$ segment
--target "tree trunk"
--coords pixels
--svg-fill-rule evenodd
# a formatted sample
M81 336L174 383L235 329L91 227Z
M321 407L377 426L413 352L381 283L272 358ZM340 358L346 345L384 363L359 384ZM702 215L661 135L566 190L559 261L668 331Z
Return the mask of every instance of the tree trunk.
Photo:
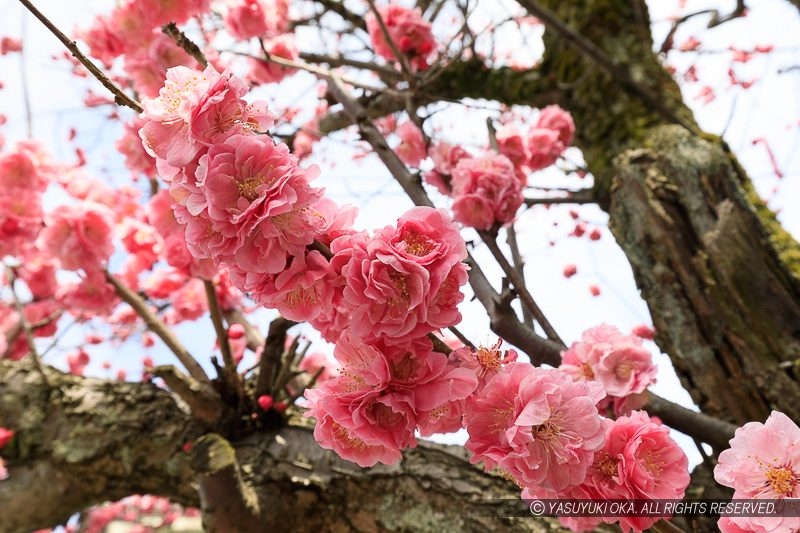
M578 128L576 139L595 178L597 196L610 215L610 228L630 260L637 283L653 317L658 346L670 356L683 383L703 411L739 423L765 419L773 408L800 420L800 392L797 361L800 354L800 247L781 227L753 190L751 182L720 139L700 133L680 97L680 91L653 53L645 2L621 0L587 0L575 2L541 1L576 32L591 40L637 87L627 87L595 61L578 51L568 36L548 28L542 74L554 76L567 89L562 96L563 105L573 113ZM645 105L641 93L653 95L660 106Z

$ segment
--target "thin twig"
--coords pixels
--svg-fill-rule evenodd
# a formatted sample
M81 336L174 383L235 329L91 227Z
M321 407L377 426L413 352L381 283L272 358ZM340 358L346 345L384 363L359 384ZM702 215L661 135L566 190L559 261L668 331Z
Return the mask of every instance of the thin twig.
M531 198L524 198L524 204L530 207L536 205L567 204L588 204L597 203L597 200L592 189L587 188L574 191L566 191L570 194L567 196Z
M18 315L19 322L26 339L30 355L32 358L37 369L41 374L43 383L50 389L51 385L49 381L36 346L32 331L30 325L25 316L22 304L16 292L15 286L16 278L16 272L9 266L5 264L6 275L14 303L14 307Z
M162 26L162 32L174 40L178 46L188 53L192 57L204 68L208 66L208 62L199 46L189 39L177 26L174 22L171 22Z
M271 54L263 47L264 58L248 53L242 52L235 50L224 50L234 55L256 59L261 61L265 60L278 65L289 68L306 71L324 79L328 79L332 75L331 71L314 64L308 63L304 61L296 61ZM372 85L352 79L342 77L340 79L349 85L368 91L375 93L387 94L397 98L404 98L406 93L388 87Z
M223 377L230 390L236 393L241 405L244 399L244 391L242 383L237 372L236 366L230 348L227 331L224 326L223 322L223 318L213 281L207 280L203 280L205 290L212 322L215 330L223 361Z
M364 18L350 11L344 6L344 2L337 0L316 0L317 3L323 6L324 10L333 12L339 15L343 20L347 21L355 27L366 31L366 25Z
M693 437L693 441L699 454L701 455L704 465L708 468L710 472L713 472L715 466L713 462L703 447L702 443L697 439Z
M395 70L386 66L377 64L367 61L362 61L341 56L334 57L329 55L305 52L300 52L299 56L304 62L314 64L325 63L332 67L339 67L346 66L374 72L380 77L396 81L403 77Z
M59 334L55 336L51 342L41 353L43 359L63 338L71 329L71 328L80 323L79 320L74 320L59 330Z
M530 312L545 332L549 339L565 347L565 345L540 308L533 298L525 285L524 281L515 269L511 265L500 249L496 241L496 235L483 230L478 230L479 234L508 279L514 287L518 295L523 306L528 308Z
M322 366L317 369L306 384L299 387L298 391L293 394L289 399L287 405L293 405L303 394L305 390L313 388L317 381L319 377L326 368L327 367Z
M81 64L85 66L95 78L99 80L115 97L115 101L118 105L127 106L140 114L143 110L142 106L126 94L113 82L86 56L80 51L75 42L71 40L62 32L46 17L28 0L19 0L27 9L53 33Z
M410 86L414 86L414 79L412 71L405 55L400 50L389 32L388 28L373 0L366 0L379 25L384 38L389 45L398 62L405 77Z
M172 332L149 307L146 301L106 270L105 275L107 280L113 285L118 296L132 307L137 314L143 319L148 328L159 336L175 355L193 378L202 383L211 383L208 377L202 368Z
M506 228L507 242L510 248L513 266L523 281L524 281L524 261L520 253L514 224L512 223ZM533 324L533 317L529 309L523 305L522 310L524 320L526 324Z
M473 350L477 347L462 333L461 333L459 329L454 326L451 326L447 329L460 341L466 346Z
M344 109L358 126L362 136L372 147L375 152L415 205L433 207L433 203L422 188L420 178L414 176L409 172L404 164L390 147L383 136L371 120L362 106L354 99L349 96L341 81L337 76L330 74L325 78L328 82L328 89L339 102L343 105Z
M28 82L26 64L26 57L25 53L27 49L27 43L24 41L27 33L27 17L23 14L21 21L21 38L23 46L19 53L20 64L19 64L21 88L22 90L23 102L26 124L26 133L28 138L33 138L33 125Z

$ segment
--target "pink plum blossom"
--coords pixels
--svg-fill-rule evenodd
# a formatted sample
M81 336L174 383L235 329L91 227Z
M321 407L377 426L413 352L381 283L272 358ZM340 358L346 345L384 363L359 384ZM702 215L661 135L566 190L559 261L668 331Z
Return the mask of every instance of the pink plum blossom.
M417 70L425 70L429 67L428 60L437 45L431 30L431 24L423 19L419 8L409 9L393 3L385 6L378 6L378 12L385 26L389 37L398 51L407 58L411 67ZM389 60L395 60L395 53L374 13L370 11L365 17L368 31L375 52L382 57Z
M564 147L570 146L573 140L575 132L575 125L571 115L566 111L557 105L551 105L543 108L540 112L536 125L537 128L541 128L553 130L558 133L558 138Z
M583 481L596 451L602 447L604 439L603 425L595 404L603 398L604 393L598 384L590 382L576 382L561 371L534 367L527 363L510 363L498 374L467 404L466 423L469 439L465 446L474 454L471 461L475 463L483 461L487 469L499 467L510 475L522 486L535 486L547 490L562 491Z
M253 81L260 84L269 83L276 83L281 81L287 76L295 72L295 69L286 66L280 65L272 61L253 58L249 60L250 70L248 78ZM274 57L293 61L297 60L299 53L293 35L280 35L262 43L270 57Z
M162 178L166 179L177 173L177 169L195 160L206 146L224 141L228 136L254 131L264 131L272 125L273 117L267 110L264 102L246 103L241 97L248 91L241 79L225 74L219 74L211 65L201 72L182 66L168 69L164 85L155 99L143 99L144 112L142 116L146 121L140 132L145 150L157 160Z
M383 337L398 339L412 338L458 322L461 317L455 307L464 297L457 288L466 281L466 270L462 260L466 255L466 247L457 228L445 211L426 207L418 207L409 211L400 218L396 228L387 226L370 239L363 233L340 237L332 243L332 266L335 272L340 272L344 279L343 302L348 310L354 331L367 341Z
M95 315L104 316L110 313L119 301L113 286L108 283L101 272L89 270L85 278L79 282L62 284L56 294L56 298L63 307L73 312L80 312L90 316Z
M85 41L89 47L91 55L103 62L106 67L110 67L114 59L124 53L125 49L125 43L121 37L112 30L109 16L103 15L99 15L94 18L91 26L88 29L75 32L77 37Z
M684 452L669 436L669 430L642 411L637 411L628 416L621 416L617 420L603 419L605 430L605 440L602 448L596 452L583 483L559 492L526 485L522 493L522 499L554 499L563 498L581 500L637 500L642 502L653 499L676 500L682 499L689 482L688 461ZM641 516L612 516L606 517L559 517L560 523L573 531L594 531L601 522L611 524L618 522L623 532L634 531L640 532L651 527L657 521L667 517Z
M5 427L0 427L0 449L4 448L11 440L14 437L15 431L9 429Z
M583 334L581 340L572 344L569 349L562 353L561 369L578 379L598 380L605 388L608 396L615 398L623 398L629 395L642 393L649 385L655 382L657 367L653 364L651 352L642 346L642 339L636 336L623 334L615 327L604 324L588 330Z
M228 0L228 11L224 19L225 26L234 38L244 40L254 37L274 37L288 30L289 14L289 2L285 0Z
M455 220L465 225L479 229L488 230L497 223L504 224L512 221L523 201L521 184L515 173L514 166L509 159L502 155L488 155L478 158L462 158L455 167L452 174L452 194L455 199L453 209Z
M287 319L298 321L314 320L331 302L333 289L329 280L331 276L329 263L318 251L314 250L307 253L291 257L289 265L284 271L269 278L267 282L256 289L250 294L254 299L267 307L276 309Z
M187 240L189 248L196 257L207 257L222 260L232 268L240 289L248 291L255 290L260 281L246 278L252 275L280 273L285 267L288 257L303 254L306 246L311 243L322 220L314 216L310 208L322 194L322 190L310 187L309 182L317 173L316 166L303 171L284 144L275 144L264 136L233 135L221 144L214 145L200 160L197 170L196 185L186 181L186 195L179 202L185 209L185 216L188 223Z
M342 457L364 466L373 466L376 462L393 463L400 459L400 450L417 445L413 430L418 429L427 434L435 428L461 428L461 411L458 406L475 390L477 379L473 372L449 364L447 356L433 351L431 342L425 337L402 343L386 344L382 342L367 344L350 330L344 330L336 344L334 355L341 365L339 374L305 393L311 407L306 415L316 417L315 437L321 446L335 451Z
M772 411L765 423L751 422L737 429L728 449L720 453L718 463L714 470L714 477L717 482L734 489L733 499L771 499L800 498L800 427L786 415L778 411ZM735 530L734 525L745 531L796 531L800 529L800 517L786 516L770 516L766 517L729 517L728 530Z
M84 202L77 205L61 205L48 214L45 219L46 226L41 232L36 242L38 247L49 256L59 260L63 268L70 270L83 269L87 271L100 269L113 251L112 233L113 223L113 213L104 206L90 202Z
M517 361L518 353L513 349L503 351L499 350L503 340L499 339L496 343L490 347L480 346L476 349L472 349L465 347L455 349L449 356L450 360L459 367L470 369L475 373L478 380L477 392L480 392L492 378L502 371L504 366Z
M427 155L427 150L421 130L412 121L406 121L399 125L395 132L400 138L400 144L394 149L398 156L406 165L417 166Z
M166 71L172 67L183 66L191 68L199 67L198 63L171 38L163 33L160 28L152 30L145 42L146 44L129 51L125 57L125 68L136 91L143 96L149 98L157 97L160 89L164 84Z
M146 152L139 137L138 132L144 124L144 120L138 117L124 124L123 136L117 141L115 145L117 149L125 158L125 166L131 171L132 175L137 176L143 174L148 177L155 177L157 173L156 169L155 160L151 155Z
M530 155L528 166L534 171L543 169L555 163L563 151L565 147L559 136L559 132L552 129L535 127L530 130L528 134L528 147Z
M504 124L497 128L496 135L496 139L500 153L505 156L513 163L518 174L524 175L530 158L530 154L527 142L527 138L520 130L519 126L515 124Z

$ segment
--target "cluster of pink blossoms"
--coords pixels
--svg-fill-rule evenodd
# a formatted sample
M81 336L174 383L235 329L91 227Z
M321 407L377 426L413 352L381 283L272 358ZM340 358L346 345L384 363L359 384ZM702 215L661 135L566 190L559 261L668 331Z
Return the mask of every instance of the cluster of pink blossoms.
M363 465L398 460L401 449L415 445L414 430L433 431L449 403L463 401L478 385L474 373L450 363L445 355L434 352L427 334L460 322L461 286L467 282L466 247L457 227L444 210L416 207L401 217L395 226L388 226L371 235L351 229L355 211L340 208L310 183L318 170L301 168L286 146L261 133L273 123L264 103L245 102L243 81L209 67L202 73L178 66L170 71L157 99L145 100L141 138L165 181L177 223L185 225L186 246L194 258L227 269L231 282L263 305L276 309L289 319L308 322L334 343L341 373L306 394L311 403L310 415L318 419L316 434L320 443Z
M119 80L122 85L131 85L138 94L148 98L156 98L164 84L164 72L173 67L182 66L193 69L200 68L200 64L161 30L163 25L172 22L178 24L207 13L212 6L210 0L124 0L107 16L98 16L88 29L78 31L76 35L87 43L93 56L101 60L109 69L117 58L124 58L125 78ZM214 4L214 9L220 9L225 30L236 39L246 40L257 36L269 56L293 60L297 58L298 52L291 32L288 0L228 0ZM152 161L144 155L134 131L141 129L140 119L134 119L126 125L126 131L119 145L126 158L126 164L133 172L153 176ZM246 61L249 67L248 80L258 83L271 83L280 81L294 70L252 57ZM219 70L224 70L231 60L222 58L216 50L209 48L203 51L208 60ZM211 41L216 30L204 30L206 41Z
M478 229L487 230L498 224L505 224L513 221L519 208L523 202L522 190L526 183L526 177L517 173L511 160L503 155L491 152L476 157L458 146L452 146L446 143L438 143L431 148L430 155L434 164L434 169L424 174L425 180L443 193L453 198L454 219L466 226Z
M562 363L559 368L576 379L599 382L605 389L607 400L598 406L604 408L612 401L615 414L624 414L637 407L637 396L656 380L657 368L653 362L651 352L643 347L641 338L633 335L624 335L614 326L602 324L584 332L580 341L573 343L570 348L562 353Z
M524 134L516 124L507 124L498 128L496 136L500 153L508 157L523 176L532 171L540 170L554 164L565 149L571 145L575 131L575 125L571 116L568 112L556 105L547 106L541 110L536 124Z
M467 272L462 260L466 254L465 244L455 225L442 210L421 207L413 209L400 218L396 227L385 227L369 239L364 233L346 234L333 241L331 266L342 278L334 287L332 302L340 309L334 322L310 321L328 338L340 330L334 354L341 366L339 375L305 394L311 405L308 415L317 418L315 436L321 445L362 466L396 462L402 449L415 446L414 430L427 434L443 430L452 431L461 427L461 417L454 404L462 401L475 390L478 381L473 371L461 368L444 354L434 352L427 334L461 321L456 307L464 297L459 288L466 282Z
M527 363L510 363L491 379L481 391L467 403L466 426L470 437L465 446L473 453L472 462L483 461L487 469L499 468L514 479L520 486L560 492L583 481L595 451L602 447L604 439L603 424L595 406L605 395L597 383L575 381L559 370L534 367Z
M426 70L429 66L428 60L436 47L436 42L431 30L431 24L424 20L418 8L411 9L395 4L390 4L376 8L386 28L386 33L381 27L380 23L374 13L370 11L365 17L368 31L375 52L380 56L389 60L396 60L395 48L408 59L411 68L418 70Z
M53 169L43 155L39 146L33 143L20 143L15 150L0 156L0 256L19 255L30 248L29 243L36 238L43 222L42 195L53 176Z
M563 491L542 490L534 487L525 487L522 493L523 499L564 498L583 500L645 500L658 499L681 500L690 480L687 457L679 445L670 438L668 428L651 420L644 411L634 411L628 416L621 416L615 420L603 419L604 444L595 451L583 481ZM633 516L608 517L560 518L561 523L574 531L592 531L600 522L611 523L619 522L622 531L644 531L663 517Z
M163 72L168 68L179 65L198 66L197 62L193 59L170 38L162 33L161 27L170 22L181 24L190 18L208 11L210 0L176 0L167 2L159 0L124 0L107 16L98 16L89 29L78 32L78 36L87 42L92 55L110 67L115 58L125 55L125 70L138 94L150 97L155 96L163 83Z
M779 500L791 498L800 499L800 427L784 414L773 410L765 423L751 422L737 429L728 449L721 453L713 474L718 483L735 489L733 499L764 499ZM743 516L739 517L724 517L717 523L722 533L735 533L744 532L761 533L783 531L800 532L800 516Z
M452 206L455 220L469 227L488 230L497 225L512 222L524 200L522 192L527 182L527 175L532 171L541 169L553 164L573 139L575 127L570 114L557 106L548 106L541 111L537 123L524 137L516 124L501 125L496 134L499 154L493 151L476 157L460 147L442 143L435 144L429 152L435 167L424 175L426 181L454 200ZM408 122L396 129L402 140L398 153L406 164L416 165L427 154L419 130Z
M289 0L227 0L228 11L224 18L225 26L234 38L244 40L254 37L270 38L278 36L286 32L289 28Z

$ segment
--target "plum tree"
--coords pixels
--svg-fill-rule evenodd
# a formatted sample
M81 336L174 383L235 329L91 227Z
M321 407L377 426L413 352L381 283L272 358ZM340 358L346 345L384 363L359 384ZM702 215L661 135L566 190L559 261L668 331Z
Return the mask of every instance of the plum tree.
M78 33L92 60L28 0L19 0L72 52L75 72L100 79L110 95L86 101L109 109L122 134L116 145L132 177L113 186L90 174L82 151L77 164L56 161L42 144L29 139L0 151L0 246L6 267L0 315L0 531L24 531L54 526L101 502L147 493L201 509L205 528L212 531L546 531L558 525L554 518L504 517L496 502L524 497L627 498L731 497L712 477L713 464L741 425L751 422L722 457L716 480L743 495L753 496L730 475L757 438L791 455L756 469L772 498L800 497L800 428L800 246L781 226L724 140L701 131L665 61L684 22L702 15L714 26L747 16L743 0L729 11L677 15L664 43L654 43L648 6L640 0L403 3L265 0L125 0ZM594 203L608 214L608 226L627 257L654 324L628 334L601 324L566 344L536 298L516 235L530 209ZM313 180L326 172L325 141L347 143L380 162L415 206L375 231L356 229L354 208L340 206ZM84 377L87 364L120 347L152 348L162 342L175 364L156 364L145 356L142 380ZM644 339L666 353L700 413L646 391L657 373ZM690 478L685 455L668 435L667 425L712 448ZM189 330L178 325L193 321L214 326L214 356L202 358ZM310 351L297 332L301 321L334 346L334 360ZM481 306L480 333L457 328L467 293ZM465 429L469 436L465 446L433 444L419 437ZM456 109L464 129L481 132L469 141L437 118ZM625 529L676 527L664 521L615 517ZM533 186L543 171L583 188ZM578 219L571 235L597 241L603 233ZM80 346L65 347L71 323L83 327ZM729 49L739 62L772 48ZM600 519L562 522L573 529L599 526ZM744 90L753 85L729 70L730 85ZM678 46L687 53L703 48L694 36ZM500 340L483 345L472 341L490 331ZM714 527L687 517L678 527ZM51 365L61 349L67 372ZM3 53L19 51L18 43L6 38ZM294 98L304 82L318 92ZM529 53L541 33L542 57ZM562 275L575 276L579 265L567 264Z

